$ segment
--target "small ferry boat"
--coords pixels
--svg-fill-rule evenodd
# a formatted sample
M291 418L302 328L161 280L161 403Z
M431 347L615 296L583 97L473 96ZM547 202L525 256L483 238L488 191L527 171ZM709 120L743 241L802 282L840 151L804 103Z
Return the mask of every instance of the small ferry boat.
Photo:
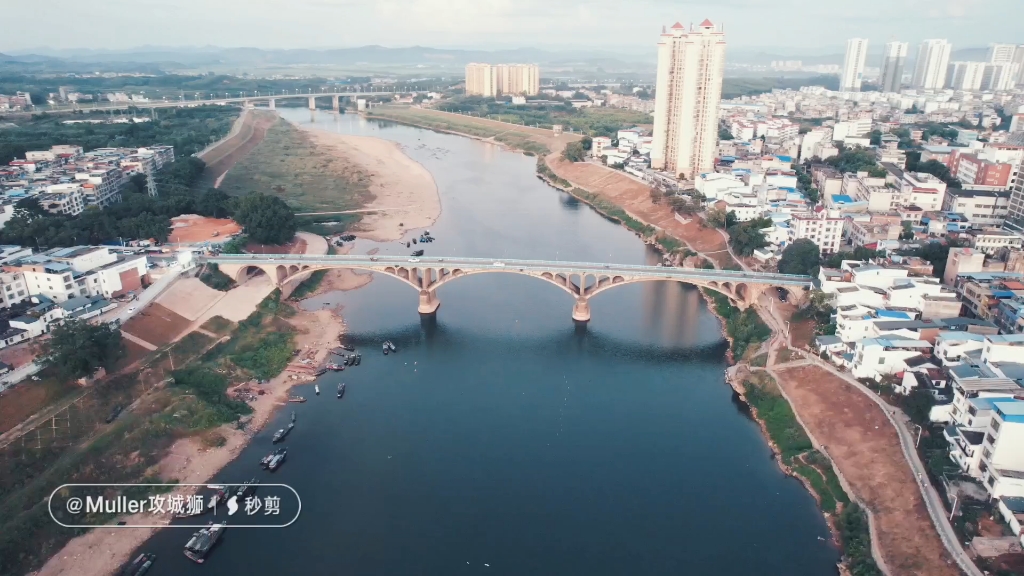
M397 349L395 345L389 340L386 343L391 353L392 352L397 352Z
M338 386L337 393L337 398L341 399L343 396L345 392L345 384L341 382Z
M226 527L226 523L222 523L214 524L212 523L205 528L203 528L193 534L192 538L186 543L184 553L189 559L197 563L202 563L223 534Z
M345 359L344 364L347 366L351 366L355 364L355 355L349 355L351 356L346 356Z
M296 413L293 411L291 414L291 421L293 424L296 420Z
M272 455L265 468L270 471L275 471L285 461L287 453L287 448L282 448L277 451Z
M355 351L355 348L349 345L343 344L339 347L343 350L353 352Z
M326 368L331 371L342 371L346 368L345 367L344 365L340 365L332 362L325 365Z
M390 351L390 349L387 342L382 343L382 349L383 355L388 355Z
M254 478L240 485L236 493L236 498L242 499L248 495L255 493L256 489L260 482L255 476Z
M357 353L354 357L353 365L356 366L360 365L361 361L361 355Z
M320 395L320 390L318 384L315 384L314 389L315 387L315 393L316 395Z
M307 402L305 398L301 396L291 396L288 398L288 402L298 403L302 403Z
M120 571L120 576L140 576L146 573L151 568L157 557L155 553L143 553Z
M273 436L272 443L277 443L284 440L290 432L294 429L295 425L294 423L290 423L286 428L278 430Z

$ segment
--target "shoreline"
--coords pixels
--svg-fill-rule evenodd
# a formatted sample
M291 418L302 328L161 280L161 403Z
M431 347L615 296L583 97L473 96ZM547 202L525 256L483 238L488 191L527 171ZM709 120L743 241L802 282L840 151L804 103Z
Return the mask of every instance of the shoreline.
M357 236L378 242L396 241L410 231L431 227L440 216L442 209L437 185L431 172L424 166L410 157L399 143L375 137L341 134L286 120L309 137L315 146L327 152L359 165L370 173L372 182L369 189L374 199L362 208L376 211L366 213L351 232Z

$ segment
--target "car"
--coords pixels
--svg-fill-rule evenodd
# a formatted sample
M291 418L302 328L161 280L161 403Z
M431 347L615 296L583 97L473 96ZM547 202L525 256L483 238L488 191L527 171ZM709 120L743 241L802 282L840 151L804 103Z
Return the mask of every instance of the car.
M123 409L123 405L117 404L113 409L110 415L107 417L106 422L108 424L112 423L119 415Z
M607 269L610 269L610 264L604 264L603 267Z
M413 257L408 259L409 262L414 262L412 263L420 262L420 259L415 257Z
M134 312L136 309L135 305L127 308L127 312L130 313Z
M437 258L436 262L444 262L444 258Z
M378 259L376 256L371 256L369 260L375 262L379 260Z
M502 262L497 261L492 264L495 267L505 267L505 264Z

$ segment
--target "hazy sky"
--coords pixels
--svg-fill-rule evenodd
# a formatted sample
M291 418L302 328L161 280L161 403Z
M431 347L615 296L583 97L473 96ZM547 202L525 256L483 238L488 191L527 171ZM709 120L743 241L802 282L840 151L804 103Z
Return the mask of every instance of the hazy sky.
M1024 42L1024 0L703 0L692 2L669 0L97 0L46 0L44 9L30 1L6 2L0 51L39 48L129 48L144 45L173 46L202 45L289 48L351 47L364 45L487 48L578 46L639 47L652 46L663 24L698 22L705 18L725 23L729 44L738 47L782 47L836 49L849 37L867 37L879 44L891 38L917 42L925 38L947 38L957 47L984 46L991 42Z

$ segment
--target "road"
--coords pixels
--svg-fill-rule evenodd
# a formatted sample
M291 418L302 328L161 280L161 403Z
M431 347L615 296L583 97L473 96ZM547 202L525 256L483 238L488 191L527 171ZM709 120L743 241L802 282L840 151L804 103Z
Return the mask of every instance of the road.
M670 279L728 282L744 282L782 286L811 286L812 280L810 276L727 270L711 270L707 269L539 260L498 260L482 258L422 258L395 256L374 256L340 255L326 256L286 254L280 255L224 255L213 257L200 257L199 260L225 265L292 265L382 268L389 266L436 268L517 272L548 272L554 274L624 275L654 277Z

